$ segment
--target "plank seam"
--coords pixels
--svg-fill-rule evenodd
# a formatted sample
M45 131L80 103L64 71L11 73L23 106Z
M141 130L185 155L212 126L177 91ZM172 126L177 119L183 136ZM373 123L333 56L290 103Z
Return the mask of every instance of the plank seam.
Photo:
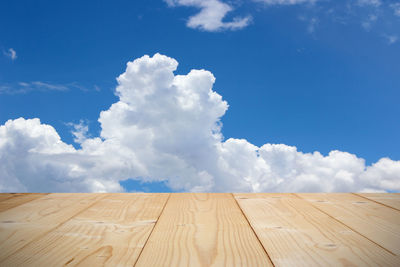
M96 200L91 204L85 208L81 210L64 221L58 224L58 225L51 229L38 236L15 251L0 261L0 263L7 259L11 257L19 251L23 249L32 243L35 242L44 236L60 227L68 221L77 216L86 210L90 208L96 204L101 200L107 197L107 194L103 194L105 195L103 196L97 200Z
M273 266L275 267L275 265L266 249L259 238L255 230L252 226L249 220L242 209L238 202L233 193L230 193L236 204L244 217L250 228L254 234L259 243L263 249L272 265Z
M369 201L371 201L377 203L377 204L385 206L385 207L393 209L397 211L400 211L400 210L396 208L380 202L373 199L371 199L367 197L361 195L357 193L350 193L356 196L360 197Z
M136 266L137 263L142 254L142 253L146 246L148 242L148 241L153 233L154 229L155 229L157 224L158 224L160 218L163 213L166 206L169 201L171 194L170 192L168 195L168 196L167 200L166 200L162 209L158 217L157 218L156 222L151 230L151 231L146 240L140 252L139 253L138 257L137 257L135 262L134 262L133 266Z
M343 225L352 231L358 234L386 251L395 256L397 256L396 254L392 252L388 249L377 243L359 232L346 224L343 222L332 216L328 213L322 210L316 206L312 203L308 201L302 197L296 194L297 193L291 193L300 199L304 200L312 206L321 212L325 214L336 221Z

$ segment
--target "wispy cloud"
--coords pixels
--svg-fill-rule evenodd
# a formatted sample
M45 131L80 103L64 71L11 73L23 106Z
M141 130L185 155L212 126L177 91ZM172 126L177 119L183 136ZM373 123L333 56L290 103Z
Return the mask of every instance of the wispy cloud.
M323 29L324 24L333 23L340 24L344 27L348 27L351 25L360 25L360 29L370 32L378 37L382 36L386 33L392 33L389 37L384 36L390 44L397 42L397 38L400 34L399 28L400 22L397 16L400 16L400 2L392 4L384 1L374 0L332 1L334 0L328 0L324 1L315 1L315 5L309 5L299 8L301 15L299 19L305 23L305 26L308 33L318 34L318 25L321 25L320 29Z
M358 0L358 5L364 6L368 5L369 6L380 6L382 4L381 0Z
M3 50L3 54L8 57L12 60L13 60L13 61L17 59L17 55L16 51L12 48L9 48L9 49L5 51L6 50Z
M258 2L262 2L268 5L290 5L303 4L307 3L309 4L313 4L318 0L254 0L252 1Z
M400 1L399 3L395 3L390 5L390 6L393 10L395 15L398 16L400 16Z
M311 18L304 16L299 16L298 18L299 20L307 23L307 31L309 34L313 34L315 31L319 23L319 19L315 17L311 17Z
M368 16L368 18L361 23L362 27L367 31L369 31L374 23L377 21L378 17L377 15L372 14Z
M34 81L30 82L21 82L10 84L0 84L0 94L23 94L35 91L45 92L54 91L63 92L68 91L74 89L78 89L82 91L90 91L90 89L75 82L65 84L61 84L39 81ZM100 90L98 86L94 86L93 90L98 91Z
M399 23L395 21L400 14L400 1L364 0L348 0L344 1L324 0L251 0L257 9L261 4L268 8L276 7L278 6L282 8L296 5L302 13L303 20L306 24L306 31L312 34L317 33L317 26L326 22L335 22L343 25L358 24L363 30L376 32L378 36L385 32L396 32L398 28ZM182 6L199 8L200 12L188 18L186 25L191 28L215 32L225 30L237 30L242 29L249 25L252 20L252 15L234 17L229 21L224 20L228 14L234 10L232 3L237 3L241 1L216 0L163 0L171 7Z
M315 32L315 28L316 28L319 22L317 18L311 18L309 21L308 28L307 26L307 30L309 33L313 33Z
M387 41L389 45L391 45L397 42L398 40L398 36L396 35L384 35L384 36Z
M38 89L56 91L66 91L70 89L67 86L58 84L55 84L44 82L39 81L35 81L30 83L18 83L21 85L25 87L38 88Z

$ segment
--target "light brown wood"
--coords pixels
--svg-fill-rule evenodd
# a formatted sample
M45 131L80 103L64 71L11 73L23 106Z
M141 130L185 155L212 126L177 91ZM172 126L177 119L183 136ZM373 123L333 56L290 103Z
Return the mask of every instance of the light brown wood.
M201 194L194 193L162 194L52 194L45 195L31 194L8 194L0 194L0 241L0 266L173 266L272 266L369 266L400 266L400 256L396 255L400 247L400 211L396 209L398 194Z
M231 194L172 194L163 212L137 262L137 266L263 266L271 266L269 259Z
M360 193L356 195L359 195L370 200L377 202L400 211L400 193Z
M60 265L83 266L133 266L136 261L168 198L168 194L109 194L95 204L72 218L34 242L21 249L1 263L2 266L53 266Z
M2 266L2 262L9 256L16 253L22 248L47 233L53 230L58 226L83 210L89 207L104 196L100 194L50 194L48 195L0 213L0 266Z
M30 193L28 194L11 194L11 196L6 199L2 201L0 201L0 212L2 212L12 208L26 203L44 196L48 194L42 193Z
M14 194L10 193L0 193L0 202L7 199L11 198Z
M300 199L296 196L291 194L234 194L235 197L270 257L275 266L400 266L400 259L394 255L340 223L331 217L323 213L304 200Z
M339 194L297 194L322 211L336 219L382 247L395 254L400 256L400 212L396 210L358 196L353 194L348 194L343 193Z

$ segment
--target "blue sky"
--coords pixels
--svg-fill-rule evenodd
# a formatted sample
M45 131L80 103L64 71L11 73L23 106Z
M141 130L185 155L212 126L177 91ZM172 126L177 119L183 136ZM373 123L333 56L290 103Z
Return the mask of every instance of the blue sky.
M371 0L349 1L273 1L225 1L209 0L209 8L196 1L189 5L187 0L89 1L7 1L0 2L0 50L0 126L10 119L25 118L40 118L41 123L53 126L63 141L79 149L81 145L74 143L73 126L81 121L88 126L87 136L96 137L100 135L99 113L118 101L115 91L117 77L125 71L126 63L144 55L164 54L177 60L180 64L175 74L186 74L192 69L207 69L217 78L213 88L230 106L222 118L224 138L242 138L259 147L266 143L285 144L305 153L318 151L327 156L331 150L346 151L366 160L368 166L386 156L394 161L400 160L400 10L400 1ZM219 27L211 21L211 29L201 21L197 26L189 25L191 17L208 8L215 10L222 4L231 7ZM124 185L129 190L140 190L140 182ZM247 19L238 26L220 26L239 19ZM164 190L164 183L155 185L157 190Z

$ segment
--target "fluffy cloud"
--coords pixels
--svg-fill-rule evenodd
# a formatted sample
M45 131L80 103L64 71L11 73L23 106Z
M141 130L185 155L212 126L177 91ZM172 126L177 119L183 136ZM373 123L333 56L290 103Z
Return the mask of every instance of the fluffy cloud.
M193 70L185 75L173 75L178 65L177 60L157 54L152 57L145 56L128 63L125 72L119 76L116 90L119 100L100 114L101 133L99 137L88 137L86 126L82 123L74 126L73 135L82 148L77 149L63 142L52 126L41 123L39 119L23 119L10 120L0 127L0 191L122 191L119 181L132 178L148 182L165 180L172 189L191 191L246 191L250 192L271 191L290 192L311 191L400 191L400 162L384 158L370 166L366 166L364 160L346 152L332 151L325 157L318 152L304 153L297 151L296 147L279 144L268 144L258 147L243 139L223 139L220 120L228 108L227 102L212 89L215 79L211 72L203 70Z
M187 22L187 27L209 31L232 30L240 29L246 27L250 23L251 17L234 17L231 21L227 22L223 21L226 15L233 10L232 6L219 0L165 0L170 7L177 6L195 7L200 9L199 13L195 15L190 17Z

